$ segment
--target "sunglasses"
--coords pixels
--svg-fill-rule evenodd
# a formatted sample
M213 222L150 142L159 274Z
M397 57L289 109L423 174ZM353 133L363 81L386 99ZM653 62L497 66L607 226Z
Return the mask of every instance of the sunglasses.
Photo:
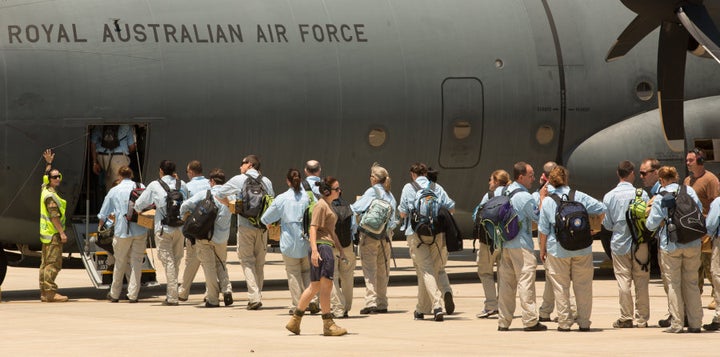
M652 169L654 170L646 171L642 171L638 172L640 173L640 176L645 176L650 173L655 171L657 170Z
M335 188L331 188L331 190L336 191L342 191L341 187L337 187Z
M59 175L55 175L49 176L49 179L62 179L62 175L60 173Z

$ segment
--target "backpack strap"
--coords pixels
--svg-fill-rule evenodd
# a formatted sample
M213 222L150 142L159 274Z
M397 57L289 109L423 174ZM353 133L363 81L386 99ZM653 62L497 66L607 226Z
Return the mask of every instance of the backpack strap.
M503 188L501 192L501 195L505 196L507 195L507 191L508 187L507 186L503 186Z
M307 181L308 180L302 180L301 183L302 186L305 191L312 191L311 187Z
M512 198L512 196L519 192L522 192L523 190L522 188L518 188L512 191L507 195L511 198Z
M568 196L568 200L571 201L575 201L575 195L576 191L575 189L571 189L569 192Z
M384 197L380 191L377 187L374 186L372 187L376 195L377 199L385 200L384 199Z
M415 190L416 191L420 191L422 188L416 181L412 181L411 184Z
M141 186L140 182L135 182L136 188L136 189L140 189L141 187Z
M561 202L561 197L556 193L554 193L549 196L550 197L556 202L556 204L559 206Z
M163 189L168 193L170 192L170 188L169 187L162 179L159 179L157 180Z
M176 181L176 185L175 186L177 187L175 187L177 191L180 191L181 187L181 180L179 179L174 180Z
M489 200L495 197L494 191L490 190L490 192L489 190L487 194L488 196L488 200Z

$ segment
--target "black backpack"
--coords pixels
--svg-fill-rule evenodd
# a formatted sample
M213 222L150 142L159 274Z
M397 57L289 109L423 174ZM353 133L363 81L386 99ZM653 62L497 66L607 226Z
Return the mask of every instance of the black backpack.
M119 125L105 125L102 132L101 143L102 147L108 150L112 150L116 148L120 145L120 140L118 137Z
M431 183L427 187L423 188L414 180L411 184L416 192L415 205L412 211L410 221L412 228L418 236L428 236L433 238L431 242L426 242L420 238L420 244L424 243L430 245L434 244L436 239L436 235L442 232L438 220L438 215L440 207L437 195L434 193L435 183Z
M663 207L667 207L668 213L666 220L667 236L670 241L684 244L692 242L701 238L707 234L705 219L701 210L691 196L688 194L686 185L681 185L676 193L669 193L665 191L659 193L663 196L662 201Z
M161 179L157 180L166 192L166 216L162 219L161 223L171 227L179 227L184 225L180 212L180 207L184 200L184 196L180 190L181 186L180 180L176 178L176 187L171 190L169 186Z
M128 203L128 208L125 217L128 222L133 222L138 223L138 214L134 209L136 201L145 190L138 181L135 183L136 187L130 192ZM150 205L142 211L146 211L151 209L155 209L155 204ZM129 223L127 229L129 235Z
M556 238L558 242L564 249L572 251L583 249L591 246L593 241L588 213L584 205L579 202L575 201L575 190L571 189L568 195L564 195L561 197L556 194L551 195L552 199L556 202L557 206L555 218L555 228Z
M215 221L218 214L218 208L214 200L211 190L207 190L205 199L199 202L183 225L182 231L184 236L194 244L196 239L203 239L208 240L212 238L213 230Z
M331 207L337 216L337 220L335 228L335 231L342 247L347 247L351 245L353 240L352 233L352 219L355 217L349 203L341 198L338 198L332 202Z
M263 212L264 204L264 198L267 192L262 182L262 175L258 175L257 179L245 173L246 178L241 193L242 204L240 206L239 214L245 218L252 219L259 221L259 218Z

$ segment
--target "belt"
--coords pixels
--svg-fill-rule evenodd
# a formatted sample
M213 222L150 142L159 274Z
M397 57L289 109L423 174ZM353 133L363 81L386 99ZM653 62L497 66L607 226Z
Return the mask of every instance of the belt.
M108 156L125 155L125 154L121 152L119 153L97 153L97 155Z

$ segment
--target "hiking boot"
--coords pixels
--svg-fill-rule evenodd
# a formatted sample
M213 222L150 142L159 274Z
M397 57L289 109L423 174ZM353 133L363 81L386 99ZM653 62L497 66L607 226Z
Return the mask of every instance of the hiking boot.
M632 328L634 327L633 322L632 320L625 320L623 321L619 319L612 324L613 328Z
M714 299L713 298L709 304L708 303L707 309L711 310L715 310L716 308L716 300Z
M433 312L434 317L434 321L440 322L444 321L444 313L442 309L443 308L435 308Z
M452 315L454 313L455 309L455 305L453 299L452 293L448 291L449 292L445 292L444 297L443 296L446 311L448 315Z
M258 302L260 301L256 302L252 302L248 303L247 308L247 310L259 310L262 306L262 302Z
M720 330L720 323L716 322L711 322L713 323L703 325L702 327L707 331L717 331L719 328Z
M66 302L68 301L68 297L60 294L54 291L46 291L45 296L46 302Z
M670 316L665 319L659 320L658 323L659 326L662 327L666 328L671 326L672 316Z
M343 335L347 333L347 329L337 326L334 322L333 317L334 316L330 313L322 315L323 323L323 336L339 336Z
M497 314L499 312L496 310L483 310L482 312L476 315L477 318L484 319Z
M47 302L46 295L45 297L45 293L46 292L42 291L41 292L40 298L41 302Z
M317 314L319 311L320 313L320 308L317 302L310 302L306 310L312 314Z
M423 320L424 318L424 314L417 311L414 311L413 316L414 314L414 320Z
M224 305L226 306L230 306L232 305L234 301L233 300L232 294L231 292L227 292L223 294Z
M377 308L373 306L369 306L371 307L366 307L360 310L360 314L364 315L373 314L377 313Z
M300 335L300 326L302 318L305 312L300 310L296 309L292 315L292 316L289 322L287 323L286 328L288 330L296 335Z
M524 329L523 330L528 332L535 331L545 331L547 330L547 326L538 322L533 326L528 327L524 327Z

